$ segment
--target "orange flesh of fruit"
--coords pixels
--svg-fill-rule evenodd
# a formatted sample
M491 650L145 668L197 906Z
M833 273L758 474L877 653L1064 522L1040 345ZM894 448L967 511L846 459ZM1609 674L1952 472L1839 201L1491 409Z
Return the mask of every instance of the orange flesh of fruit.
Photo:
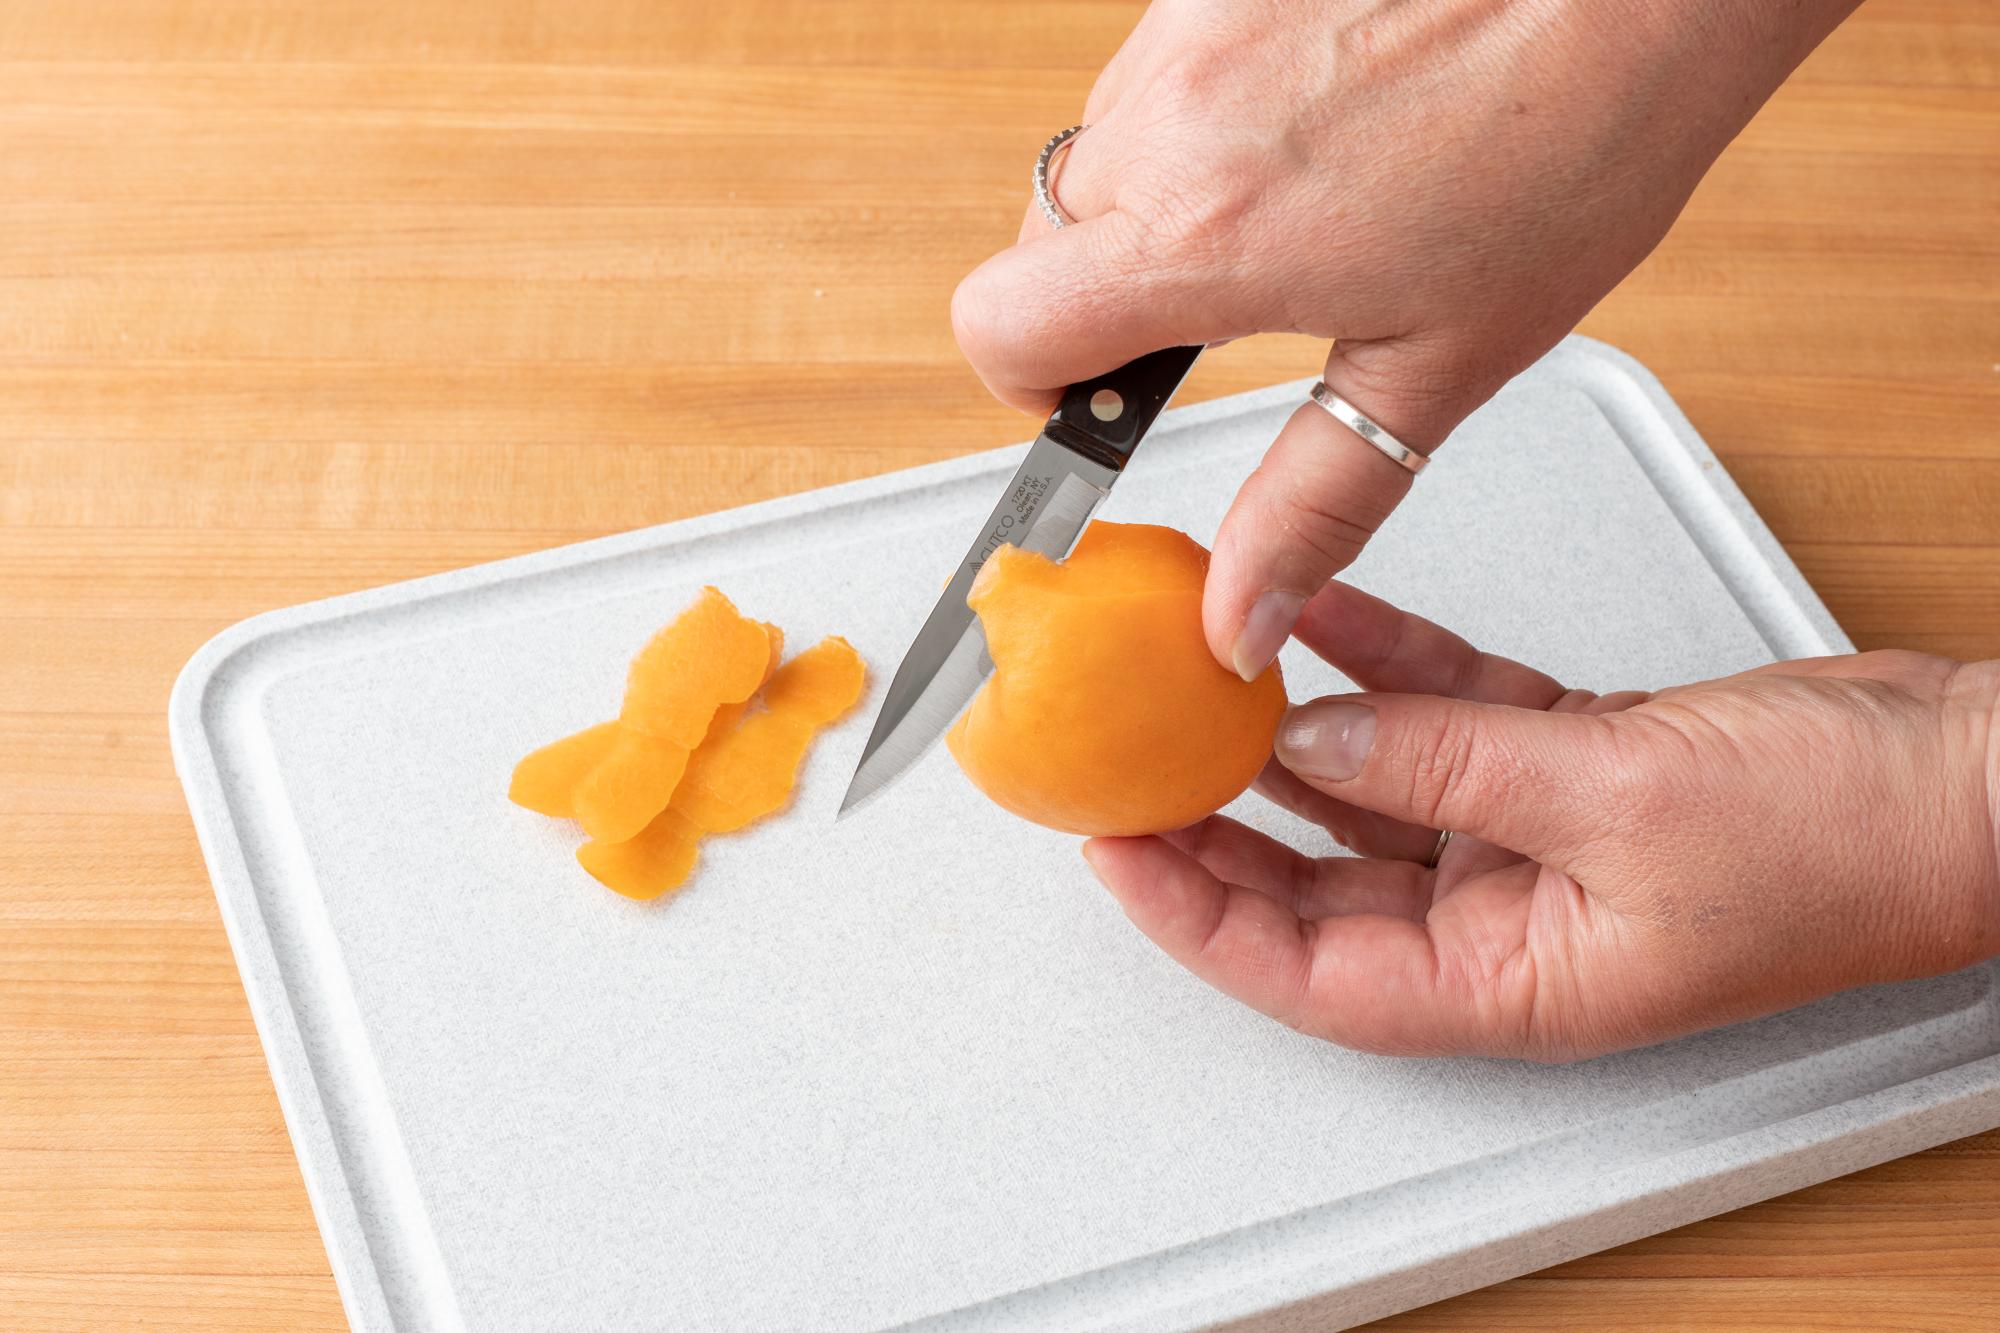
M1183 533L1164 527L1097 522L1062 565L1008 545L989 557L967 598L984 628L995 671L947 736L948 747L964 772L990 799L1023 818L1058 830L1089 835L1133 835L1173 830L1198 821L1241 794L1267 761L1286 700L1277 666L1248 683L1214 661L1203 634L1200 609L1208 552Z

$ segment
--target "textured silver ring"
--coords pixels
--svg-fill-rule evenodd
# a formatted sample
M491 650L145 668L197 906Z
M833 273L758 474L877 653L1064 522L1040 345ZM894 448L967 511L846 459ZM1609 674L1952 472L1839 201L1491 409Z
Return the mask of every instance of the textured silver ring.
M1425 868L1434 870L1438 867L1445 850L1454 835L1453 830L1442 830L1430 854L1424 863Z
M1049 186L1048 175L1056 156L1089 126L1080 124L1063 130L1050 138L1041 150L1036 161L1032 176L1034 200L1053 229L1060 230L1074 220L1058 204Z
M1314 383L1310 391L1311 400L1381 453L1414 475L1421 472L1428 464L1429 459L1401 442L1377 423L1330 389L1323 380Z

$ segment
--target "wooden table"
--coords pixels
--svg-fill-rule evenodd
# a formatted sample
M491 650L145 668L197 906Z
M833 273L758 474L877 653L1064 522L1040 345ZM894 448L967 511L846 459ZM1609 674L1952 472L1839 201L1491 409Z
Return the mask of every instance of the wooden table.
M261 610L950 456L1024 437L1031 424L989 402L956 355L945 313L956 277L1014 233L1034 148L1075 115L1092 74L1138 13L1128 0L563 0L0 0L0 1327L334 1327L342 1315L168 756L162 718L170 681L192 650L226 624ZM2000 13L1989 0L1876 0L1805 67L1722 160L1668 241L1585 325L1659 372L1857 643L2000 657ZM2000 1134L1988 1134L1402 1317L1401 1328L2000 1326ZM1206 359L1189 397L1239 390L1316 369L1319 347L1264 338Z

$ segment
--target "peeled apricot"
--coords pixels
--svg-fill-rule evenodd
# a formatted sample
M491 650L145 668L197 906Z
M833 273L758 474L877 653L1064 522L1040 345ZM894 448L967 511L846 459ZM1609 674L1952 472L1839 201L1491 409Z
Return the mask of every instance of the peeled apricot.
M1097 522L1063 563L1007 545L986 560L967 600L982 622L995 671L947 736L949 749L967 776L993 801L1021 817L1061 831L1091 835L1134 835L1172 830L1196 822L1240 795L1266 763L1287 698L1276 665L1248 683L1214 661L1203 633L1200 607L1209 553L1185 534L1166 527Z

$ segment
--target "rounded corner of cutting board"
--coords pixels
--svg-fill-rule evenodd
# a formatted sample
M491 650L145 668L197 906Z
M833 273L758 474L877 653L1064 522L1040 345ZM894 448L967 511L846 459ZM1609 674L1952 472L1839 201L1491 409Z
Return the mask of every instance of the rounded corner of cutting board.
M242 675L236 668L243 657L265 646L276 635L285 631L299 618L300 606L264 611L230 625L203 643L181 668L170 691L167 713L171 747L177 766L182 766L189 745L207 742L205 723L213 693Z

